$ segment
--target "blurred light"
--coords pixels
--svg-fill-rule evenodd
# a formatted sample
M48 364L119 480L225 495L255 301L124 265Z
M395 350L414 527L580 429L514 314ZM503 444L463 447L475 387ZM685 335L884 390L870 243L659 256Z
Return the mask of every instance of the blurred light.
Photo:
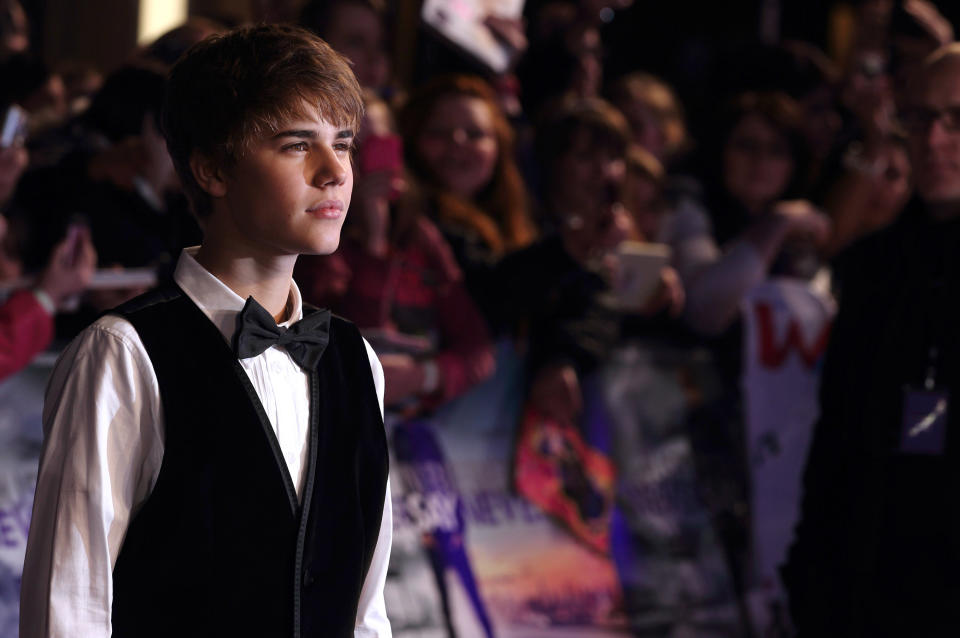
M610 23L614 19L615 13L613 9L609 7L605 7L600 10L599 15L599 19L604 23Z
M147 45L171 29L185 22L188 16L188 0L139 0L138 28L137 45Z

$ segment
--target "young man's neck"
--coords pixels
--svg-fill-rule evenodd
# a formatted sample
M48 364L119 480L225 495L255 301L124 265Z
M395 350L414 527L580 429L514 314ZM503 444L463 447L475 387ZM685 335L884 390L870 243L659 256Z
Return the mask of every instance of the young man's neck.
M235 246L225 245L230 242L218 242L214 237L202 244L196 255L197 262L244 300L251 296L271 314L278 323L290 319L288 305L291 287L293 269L296 261L296 254L279 257L273 256L268 257L237 250Z

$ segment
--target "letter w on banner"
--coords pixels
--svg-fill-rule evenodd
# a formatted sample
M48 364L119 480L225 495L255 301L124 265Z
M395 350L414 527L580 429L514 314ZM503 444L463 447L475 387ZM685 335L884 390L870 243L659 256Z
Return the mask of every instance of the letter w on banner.
M820 373L837 304L829 293L828 277L818 278L812 281L790 278L773 278L751 290L743 302L744 332L744 355L743 378L747 438L751 473L754 551L758 579L754 610L758 629L773 619L762 610L778 607L784 600L777 569L784 562L799 512L802 473L805 465L813 427L819 413L818 397Z

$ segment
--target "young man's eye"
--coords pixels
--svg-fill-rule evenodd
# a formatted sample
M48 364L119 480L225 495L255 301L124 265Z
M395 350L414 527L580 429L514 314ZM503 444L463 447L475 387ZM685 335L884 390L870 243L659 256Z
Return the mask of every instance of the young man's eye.
M353 150L354 144L351 142L341 142L334 145L334 149L338 152L349 153Z
M304 152L309 150L309 146L307 142L301 141L284 146L282 150L289 151Z

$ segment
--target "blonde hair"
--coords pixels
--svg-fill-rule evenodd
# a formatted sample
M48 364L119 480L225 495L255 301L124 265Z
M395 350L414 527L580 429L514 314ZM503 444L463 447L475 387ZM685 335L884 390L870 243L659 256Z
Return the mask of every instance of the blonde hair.
M953 42L942 46L931 53L924 61L923 68L928 71L944 64L955 63L960 62L960 42Z
M622 77L613 85L610 96L615 105L623 110L623 105L630 102L640 102L654 115L662 130L665 141L665 157L670 158L687 149L690 143L682 107L673 89L662 80L651 74L640 72L635 72Z

